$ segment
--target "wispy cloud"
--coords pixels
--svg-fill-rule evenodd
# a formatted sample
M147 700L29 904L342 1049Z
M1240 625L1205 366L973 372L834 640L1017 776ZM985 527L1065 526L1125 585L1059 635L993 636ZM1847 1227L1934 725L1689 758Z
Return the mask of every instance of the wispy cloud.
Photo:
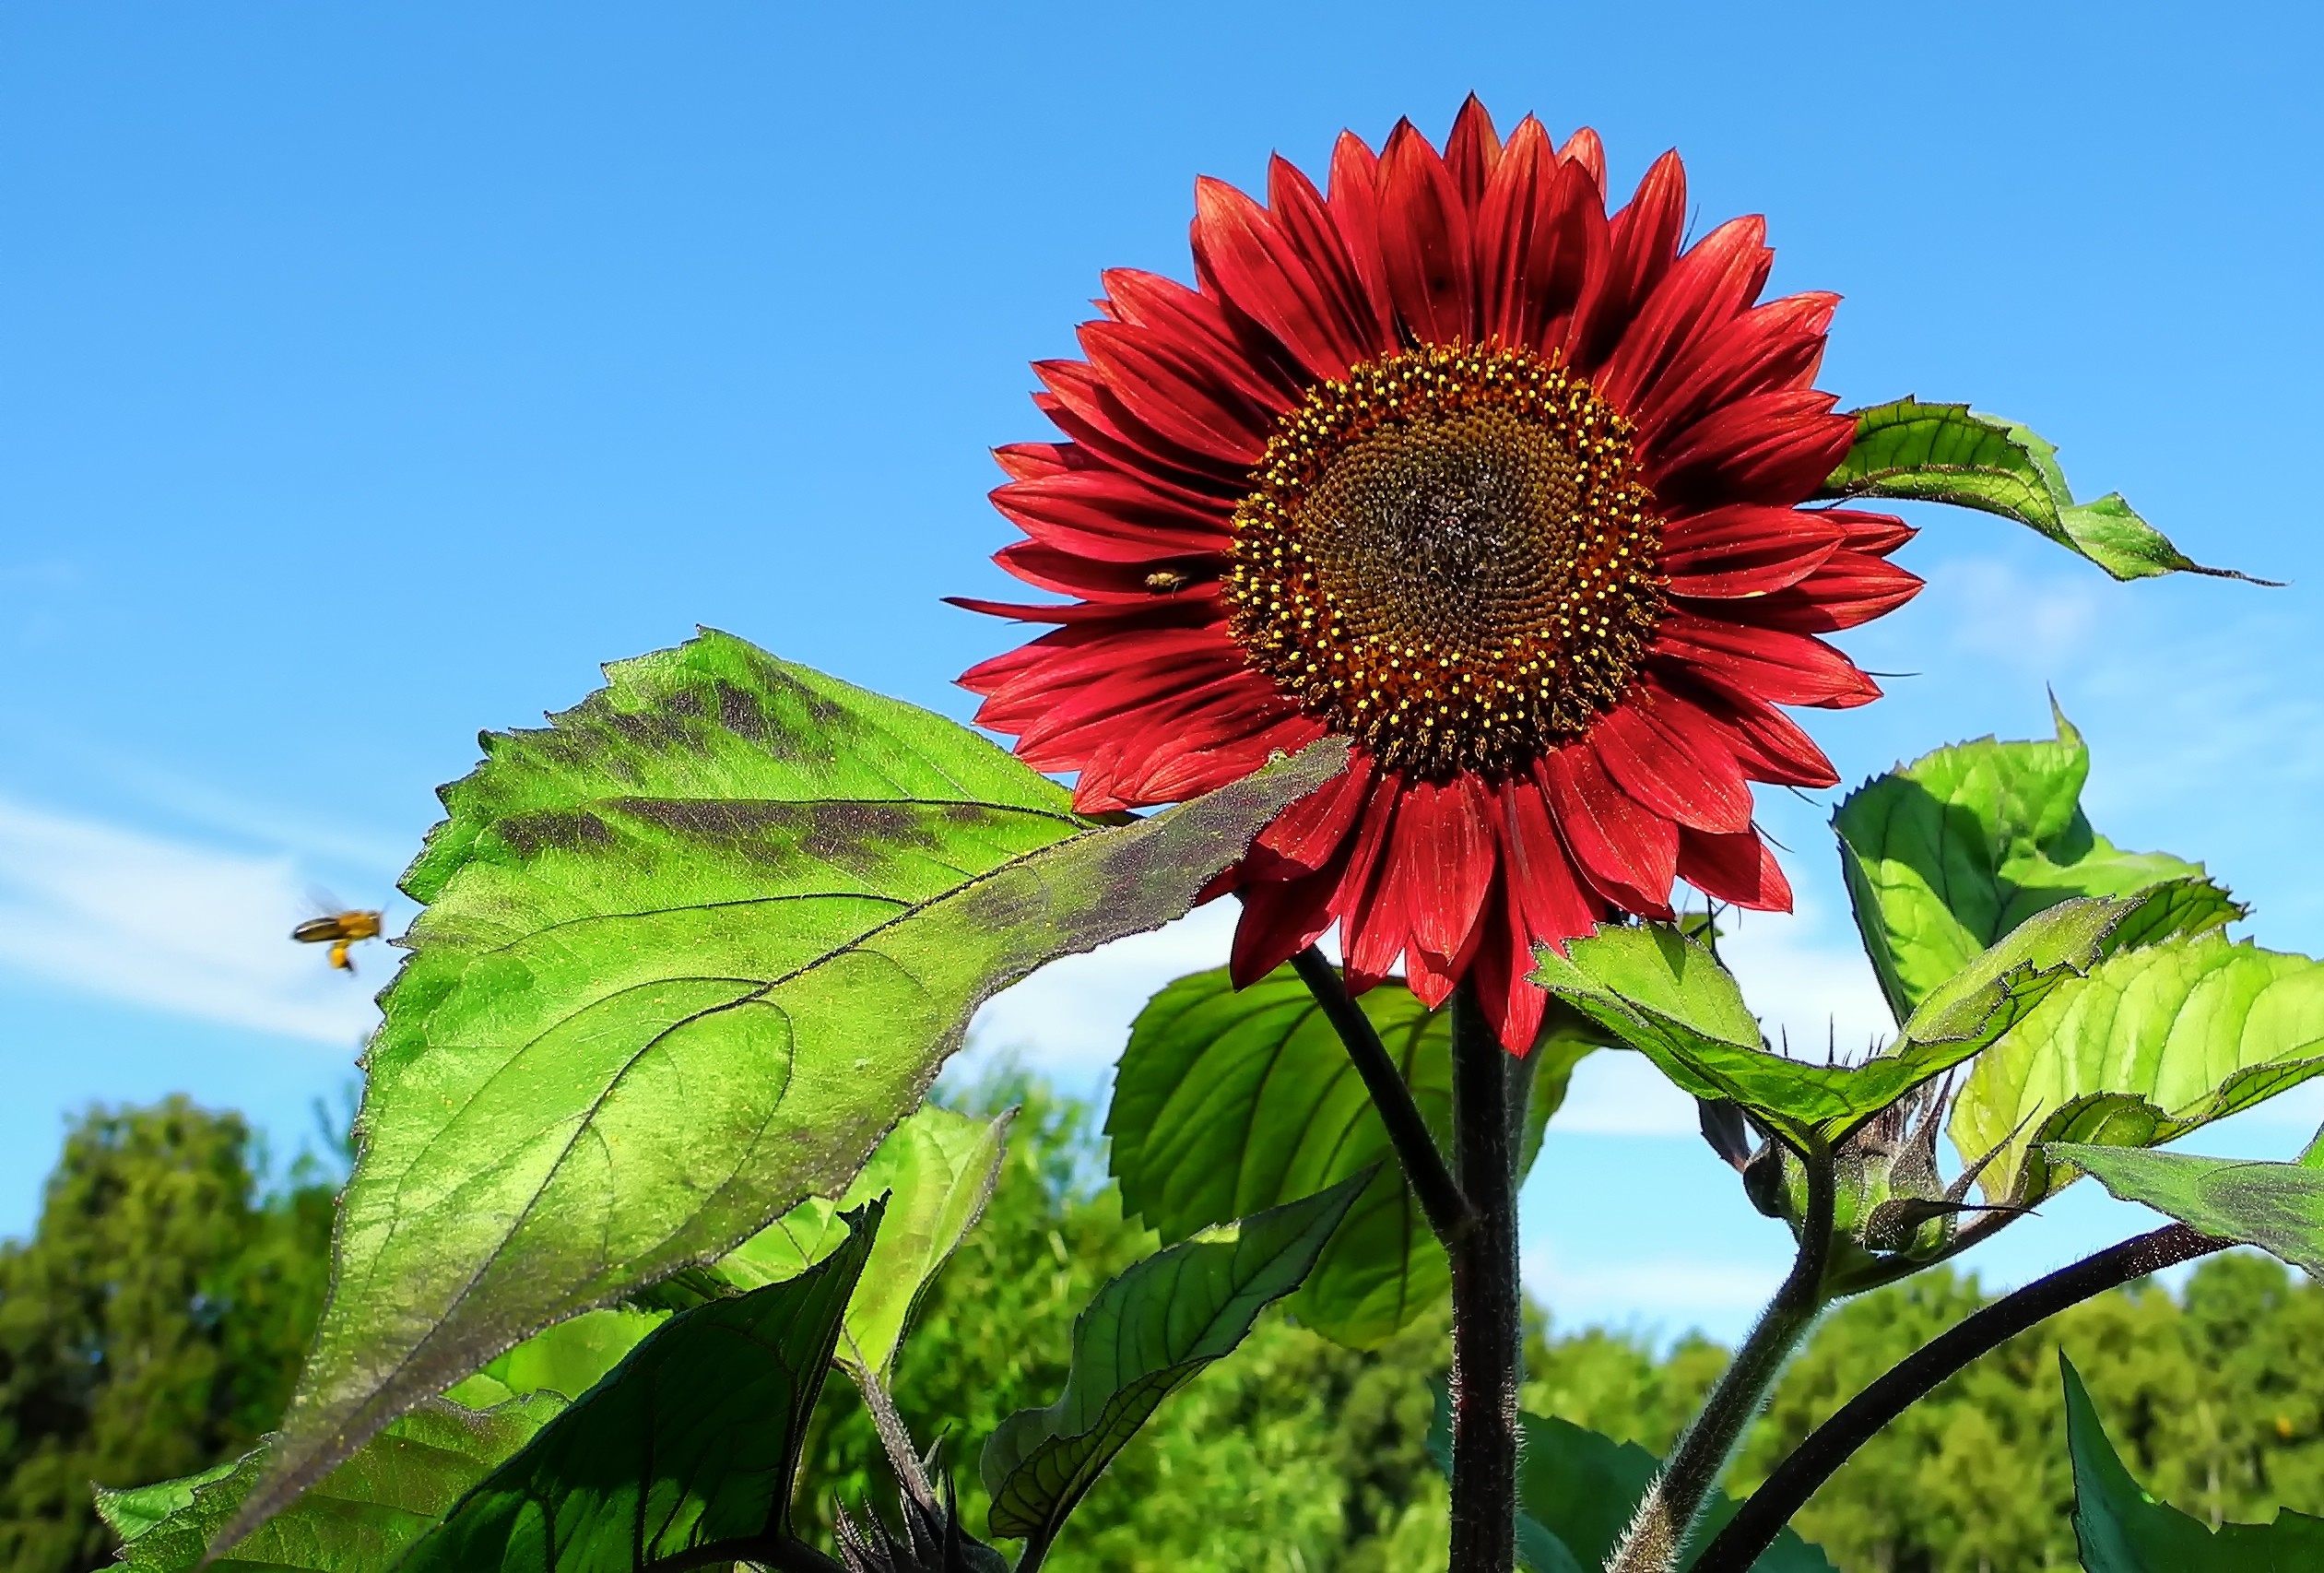
M259 855L226 849L0 799L0 964L50 982L175 1013L350 1048L377 1018L371 996L387 970L388 953L374 948L363 982L329 971L318 951L289 943L288 929L310 911L299 861L290 852Z

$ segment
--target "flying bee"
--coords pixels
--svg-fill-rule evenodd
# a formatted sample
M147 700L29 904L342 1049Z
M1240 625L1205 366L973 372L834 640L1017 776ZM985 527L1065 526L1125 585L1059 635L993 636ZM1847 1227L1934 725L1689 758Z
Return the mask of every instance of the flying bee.
M1156 594L1174 594L1193 582L1188 574L1174 570L1158 570L1144 576L1144 585L1150 592Z
M289 937L300 943L329 943L329 964L336 969L354 974L356 970L349 952L352 944L381 936L383 913L372 910L344 910L315 917L296 925Z

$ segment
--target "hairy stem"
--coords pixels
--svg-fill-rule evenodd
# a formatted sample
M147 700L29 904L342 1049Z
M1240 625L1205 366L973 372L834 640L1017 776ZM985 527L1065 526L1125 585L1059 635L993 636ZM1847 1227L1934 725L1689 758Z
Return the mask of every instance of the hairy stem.
M1828 1153L1805 1154L1808 1194L1799 1251L1792 1269L1644 1497L1625 1537L1607 1565L1607 1573L1669 1573L1678 1567L1704 1505L1745 1430L1758 1413L1783 1366L1822 1307L1836 1199L1834 1170Z
M1470 1207L1417 1107L1404 1076L1369 1019L1348 990L1339 969L1312 944L1292 957L1292 964L1340 1038L1384 1124L1408 1181L1433 1234L1449 1248L1470 1224Z
M1517 1102L1530 1087L1529 1066L1504 1051L1466 982L1453 996L1454 1168L1474 1219L1450 1244L1453 1302L1451 1567L1461 1573L1509 1573L1514 1567L1518 1431L1517 1395L1522 1351L1522 1307L1518 1269L1516 1199L1517 1133L1523 1119Z
M2234 1243L2174 1224L2114 1246L2015 1291L1978 1311L1907 1357L1832 1416L1788 1456L1706 1548L1693 1573L1745 1573L1811 1496L1854 1451L1905 1410L1977 1358L2063 1309L2167 1266L2225 1248Z

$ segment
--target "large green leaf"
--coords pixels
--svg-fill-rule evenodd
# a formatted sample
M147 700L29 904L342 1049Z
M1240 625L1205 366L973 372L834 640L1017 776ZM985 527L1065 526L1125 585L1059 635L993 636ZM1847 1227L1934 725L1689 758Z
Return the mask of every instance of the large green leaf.
M1596 1573L1610 1556L1662 1462L1635 1442L1622 1442L1560 1418L1520 1413L1518 1549L1521 1562L1533 1573ZM1832 1566L1821 1550L1787 1527L1752 1566L1755 1573L1832 1573ZM1714 1487L1692 1543L1699 1552L1739 1510L1740 1504ZM1447 1397L1443 1388L1427 1443L1441 1468L1450 1474L1452 1462Z
M2324 1565L2324 1520L2285 1509L2269 1525L2225 1523L2215 1530L2146 1494L2132 1477L2111 1445L2082 1382L2061 1349L2059 1360L2065 1390L2069 1444L2075 1483L2074 1525L2085 1573L2309 1573Z
M2049 444L2021 424L1974 412L1965 405L1926 403L1908 397L1857 410L1856 442L1823 488L1823 497L1935 502L1976 509L2024 524L2124 581L2179 572L2247 579L2248 574L2196 564L2140 516L2118 492L2084 503L2075 503Z
M2029 917L2072 896L2121 895L2174 881L2200 881L2201 868L2168 855L2123 852L2094 833L2079 805L2090 759L2079 733L2054 706L2055 739L2003 742L1989 738L1943 748L1864 785L1833 816L1859 932L1891 1006L1900 1022L1933 989ZM2205 901L2222 924L2243 915L2224 892L2207 883L2193 883L2188 899Z
M1003 1420L985 1447L980 1470L992 1498L991 1529L996 1535L1026 1538L1028 1558L1045 1546L1103 1470L1164 1399L1240 1342L1264 1307L1294 1290L1308 1272L1370 1177L1357 1175L1315 1195L1202 1232L1131 1267L1103 1288L1075 1321L1070 1368L1060 1400L1044 1409L1020 1411Z
M797 1543L788 1522L792 1483L845 1312L882 1222L880 1203L848 1215L852 1235L821 1262L796 1278L677 1314L645 1339L610 1375L468 1494L399 1566L397 1573L641 1573L654 1566L699 1567L741 1559L773 1561L779 1547Z
M842 1189L893 1122L914 1106L981 1000L1047 961L1174 918L1273 814L1344 767L1345 745L1325 742L1195 802L1115 829L1087 829L1055 785L949 720L783 662L729 636L707 633L690 644L608 668L609 685L544 729L488 737L484 765L442 793L449 810L405 886L426 904L369 1059L360 1157L340 1215L334 1290L252 1518L272 1511L395 1415L538 1328L727 1251L807 1197Z
M564 1399L543 1392L480 1412L433 1400L396 1419L298 1501L237 1543L224 1545L211 1567L221 1573L384 1573L466 1493L565 1408ZM119 1492L99 1491L98 1510L124 1540L121 1566L134 1573L195 1573L212 1537L232 1518L260 1477L264 1454L256 1452L195 1477Z
M1448 1265L1392 1152L1385 1129L1339 1039L1295 971L1286 967L1238 992L1222 968L1183 976L1154 996L1136 1020L1118 1068L1106 1124L1112 1170L1121 1184L1124 1204L1168 1240L1322 1189L1367 1168L1377 1172L1289 1307L1304 1325L1352 1348L1375 1347L1442 1299L1450 1283ZM1360 999L1441 1144L1450 1140L1449 1015L1430 1011L1399 982L1369 989ZM1573 1067L1605 1035L1590 1022L1561 1007L1528 1060L1535 1076L1520 1163L1528 1167L1543 1125L1563 1099Z
M2324 1070L2324 965L2306 957L2264 951L2214 933L2115 955L2082 978L2063 984L2007 1037L1980 1058L1955 1102L1948 1129L1957 1147L1972 1159L1998 1151L1980 1178L1988 1198L2030 1206L2074 1177L2044 1159L2042 1144L2059 1141L2140 1147L2157 1145L2287 1090Z
M1894 1041L1858 1065L1815 1064L1769 1051L1735 981L1709 950L1664 925L1608 926L1571 944L1563 957L1543 946L1533 976L1650 1059L1678 1086L1697 1097L1737 1103L1799 1147L1834 1142L1917 1087L1977 1054L2007 1032L2063 980L2084 972L2106 953L2118 931L2146 919L2151 905L2167 905L2176 892L2141 896L2069 900L2034 916L1924 999Z
M2047 1147L2051 1162L2070 1165L2096 1177L2116 1198L2148 1205L2203 1233L2257 1245L2324 1282L2324 1135L2295 1163L2273 1163L2143 1151L2120 1147L2054 1142Z
M720 1260L713 1271L729 1283L747 1290L795 1277L835 1250L848 1236L844 1214L884 1194L888 1199L881 1229L847 1310L837 1358L861 1379L886 1381L914 1307L983 1211L997 1179L1013 1110L988 1121L926 1106L892 1129L838 1201L810 1198Z

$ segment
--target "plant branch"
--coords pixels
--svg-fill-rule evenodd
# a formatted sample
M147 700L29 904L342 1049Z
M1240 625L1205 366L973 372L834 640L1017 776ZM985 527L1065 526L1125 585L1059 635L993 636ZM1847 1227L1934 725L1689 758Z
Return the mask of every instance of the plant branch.
M1450 1567L1463 1573L1508 1573L1514 1567L1518 1437L1517 1395L1522 1353L1522 1305L1517 1250L1516 1164L1519 1115L1514 1106L1531 1082L1531 1067L1504 1050L1466 981L1452 999L1454 1157L1459 1189L1473 1211L1471 1224L1448 1244L1452 1278L1453 1328Z
M1904 1411L1981 1355L2072 1305L2168 1266L2228 1248L2234 1243L2175 1224L2116 1245L2025 1286L1980 1309L1909 1356L1847 1403L1794 1449L1721 1531L1694 1565L1693 1573L1745 1573L1805 1503L1853 1452Z
M749 1561L774 1573L846 1573L843 1565L800 1541L784 1534L744 1536L700 1545L645 1563L645 1573L680 1573L684 1570Z
M1794 1266L1646 1495L1624 1538L1607 1566L1607 1573L1668 1573L1679 1567L1686 1544L1708 1496L1742 1435L1758 1413L1783 1366L1823 1305L1823 1284L1836 1207L1836 1176L1829 1152L1802 1154L1808 1195Z
M1407 1178L1433 1231L1448 1250L1472 1224L1472 1211L1413 1100L1409 1084L1369 1019L1346 987L1339 970L1312 944L1292 957L1292 964L1340 1038L1382 1120Z

